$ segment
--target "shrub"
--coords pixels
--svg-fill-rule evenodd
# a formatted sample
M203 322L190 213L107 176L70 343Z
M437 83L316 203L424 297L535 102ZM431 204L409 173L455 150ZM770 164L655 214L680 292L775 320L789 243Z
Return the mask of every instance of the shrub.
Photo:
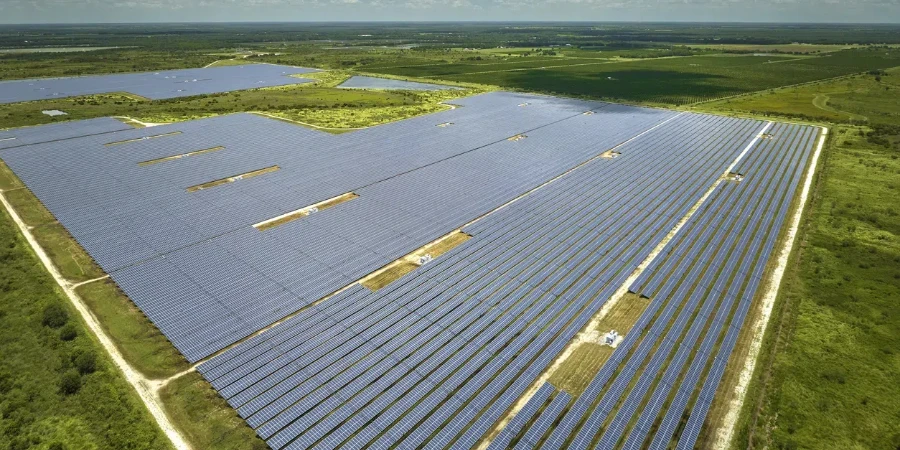
M72 369L65 372L62 376L60 382L60 389L63 394L70 395L76 393L80 389L81 385L81 379L80 375L77 370Z
M64 308L58 303L53 303L44 308L42 323L46 326L53 328L59 328L66 324L68 320L68 315Z
M88 374L93 373L96 369L96 355L92 352L85 352L80 354L75 358L74 362L75 366L81 374Z
M60 339L64 341L70 341L74 340L77 336L77 331L75 327L70 323L62 327L60 331Z

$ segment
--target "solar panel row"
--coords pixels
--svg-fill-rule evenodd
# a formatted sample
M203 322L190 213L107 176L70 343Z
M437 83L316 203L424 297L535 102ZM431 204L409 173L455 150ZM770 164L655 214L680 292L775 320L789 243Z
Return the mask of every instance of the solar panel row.
M762 275L815 138L817 128L777 124L771 132L777 139L759 141L735 169L746 177L739 185L729 183L721 184L664 251L631 289L653 298L651 305L547 441L547 448L614 448L625 437L623 448L643 448L656 419L668 401L672 401L650 448L667 448L715 345L720 341L722 327L728 327L732 347L746 312L762 279ZM680 448L692 448L709 405L715 393L715 386L705 388L690 416L689 425L678 444ZM724 343L713 365L722 371L731 351ZM767 251L759 252L761 242L771 243ZM738 298L742 306L734 311L733 304ZM691 366L685 374L681 372L689 361Z
M353 76L339 85L340 88L357 89L376 89L399 90L423 90L427 91L438 90L456 90L461 88L453 86L428 83L424 83L407 81L365 76Z
M273 448L391 447L446 446L470 447L499 419L687 210L760 128L760 122L685 114L619 148L623 156L614 160L598 159L463 230L475 237L433 262L375 293L353 288L298 315L200 365L201 372ZM711 132L724 128L727 139ZM598 138L587 134L580 138L587 142ZM598 147L597 155L609 147Z
M110 118L98 118L74 122L64 122L40 126L27 127L8 130L0 130L0 149L10 148L59 141L92 135L97 135L132 129L133 128L120 121Z
M155 100L226 92L238 90L306 83L313 80L294 77L292 75L315 72L319 70L269 64L249 64L242 65L173 70L155 72L38 79L17 80L0 82L0 104L120 92L126 92Z

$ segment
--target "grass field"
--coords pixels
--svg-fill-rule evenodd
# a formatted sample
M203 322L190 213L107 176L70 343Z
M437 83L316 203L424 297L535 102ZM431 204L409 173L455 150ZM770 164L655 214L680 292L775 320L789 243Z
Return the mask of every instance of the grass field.
M686 46L692 49L699 49L728 52L744 52L765 53L770 52L807 54L808 53L823 53L839 51L844 49L857 47L837 44L812 44L792 43L790 44L693 44Z
M9 215L4 210L0 215L0 328L0 449L169 449L170 445L138 398L80 319L76 311L63 296L15 228Z
M704 111L719 113L742 113L760 115L773 115L804 120L852 123L893 124L900 123L900 108L897 100L900 95L900 68L891 68L878 75L862 75L758 93L707 103L697 107Z
M0 53L0 80L55 77L128 72L155 71L159 70L201 67L221 58L197 52L170 50L152 50L133 48L112 49L66 53L41 52L35 53L22 53L18 52Z
M635 102L679 105L829 78L872 70L884 69L900 64L900 51L893 49L854 49L832 53L822 56L796 56L710 55L617 62L581 59L566 59L555 62L549 68L550 62L540 61L514 67L499 64L432 66L403 67L382 69L370 68L366 70L397 75L419 76L494 85L506 88Z

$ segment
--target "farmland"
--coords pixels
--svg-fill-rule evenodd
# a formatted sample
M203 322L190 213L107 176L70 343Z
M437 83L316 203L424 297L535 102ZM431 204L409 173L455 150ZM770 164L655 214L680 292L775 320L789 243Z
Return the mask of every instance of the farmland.
M286 448L386 447L681 448L889 448L897 442L896 406L889 388L899 382L895 364L896 222L890 199L897 180L899 54L888 27L874 26L842 42L823 27L704 27L670 24L651 33L627 25L519 27L472 24L399 27L273 24L262 37L249 25L213 25L197 36L187 24L141 28L154 40L119 25L104 29L114 47L77 53L2 53L2 78L165 70L267 63L322 69L301 74L309 83L257 88L236 82L215 92L161 99L115 91L0 105L0 127L47 126L0 131L0 190L30 236L90 314L85 325L6 218L12 283L0 319L21 342L0 351L16 355L14 371L0 373L0 422L8 448ZM35 25L35 45L98 46L92 25L66 34ZM132 392L115 365L128 365L138 393ZM61 387L27 407L41 384ZM447 83L459 89L421 90L418 83ZM0 41L18 47L14 36L0 32ZM41 370L37 360L53 361L54 371ZM48 117L46 109L64 110L67 116ZM810 178L819 148L818 177Z

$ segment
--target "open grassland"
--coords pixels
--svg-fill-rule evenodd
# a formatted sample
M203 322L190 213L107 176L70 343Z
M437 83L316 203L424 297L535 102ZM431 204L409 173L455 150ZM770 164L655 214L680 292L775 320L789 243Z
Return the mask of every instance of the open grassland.
M709 112L730 114L739 113L758 115L774 115L795 119L862 124L868 123L889 125L900 123L900 69L892 68L871 74L854 76L781 89L739 96L698 105L698 109Z
M133 389L129 386L82 322L74 308L68 303L15 228L9 215L4 210L0 222L0 347L0 449L168 449L170 445L141 403Z
M600 60L572 59L541 61L511 67L507 64L484 64L474 67L470 65L401 67L380 69L365 68L370 71L400 75L418 76L494 85L506 88L643 103L680 105L773 88L896 66L900 61L900 50L878 48L874 49L853 49L817 56L796 56L712 55L666 58L620 62Z
M44 124L60 121L112 116L127 116L143 122L160 123L180 121L238 112L260 112L318 127L333 128L354 128L370 126L447 109L441 102L487 90L486 87L470 86L466 89L438 91L398 91L343 89L335 87L351 75L345 72L326 72L310 75L318 80L311 84L260 89L212 95L156 101L142 100L125 95L98 95L0 105L0 128ZM68 116L50 117L40 112L47 109L57 109L67 112Z
M897 150L870 142L860 127L837 127L825 154L816 192L783 283L739 427L734 448L845 448L892 449L900 445L900 407L895 390L900 383L900 317L896 300L900 295L900 219L895 200L900 184L900 154Z

